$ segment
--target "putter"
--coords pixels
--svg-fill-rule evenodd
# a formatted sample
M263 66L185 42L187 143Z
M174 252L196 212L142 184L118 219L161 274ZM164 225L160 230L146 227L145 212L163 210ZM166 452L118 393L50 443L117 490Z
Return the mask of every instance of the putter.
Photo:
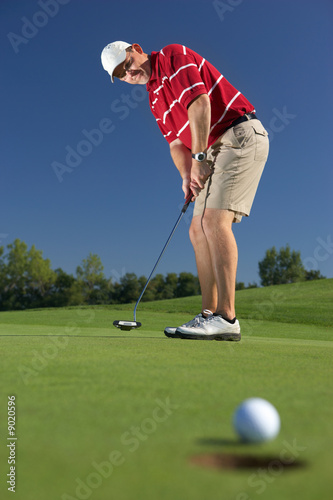
M125 321L117 320L113 322L114 326L124 331L127 331L141 327L141 323L136 321L136 312L137 308L154 272L162 257L171 239L187 209L191 202L193 195L192 191L186 199L184 205L178 218L164 246L151 272L135 305L134 310L134 321Z

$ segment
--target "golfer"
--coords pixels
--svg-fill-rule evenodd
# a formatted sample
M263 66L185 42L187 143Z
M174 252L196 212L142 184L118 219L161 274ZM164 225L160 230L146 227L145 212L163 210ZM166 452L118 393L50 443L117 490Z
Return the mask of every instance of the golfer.
M115 78L125 83L146 85L151 110L162 133L169 144L172 159L180 174L185 198L192 192L195 203L190 230L190 238L194 249L202 296L202 311L188 322L178 327L167 327L164 332L168 337L198 339L241 340L240 326L235 314L235 291L238 251L232 228L233 223L239 223L243 216L249 216L260 178L267 159L269 147L268 134L256 115L254 106L207 60L189 48L178 44L168 45L158 52L153 52L148 56L139 45L116 41L103 48L101 57L103 67L109 74L113 83Z

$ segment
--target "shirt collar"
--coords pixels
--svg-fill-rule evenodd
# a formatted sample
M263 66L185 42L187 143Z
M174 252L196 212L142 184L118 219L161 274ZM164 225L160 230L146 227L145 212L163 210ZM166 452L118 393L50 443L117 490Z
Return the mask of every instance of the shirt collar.
M150 56L151 70L151 76L149 80L146 85L146 88L148 92L150 91L153 84L157 79L158 75L158 52L152 52Z

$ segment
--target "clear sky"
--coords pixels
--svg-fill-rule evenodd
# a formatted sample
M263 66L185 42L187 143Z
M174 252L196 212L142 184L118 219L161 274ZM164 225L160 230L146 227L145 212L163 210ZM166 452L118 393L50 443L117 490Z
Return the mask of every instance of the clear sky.
M238 281L259 283L258 264L268 248L289 245L300 252L306 269L319 269L326 277L333 277L332 142L332 96L333 2L329 0L208 0L129 1L83 0L0 0L1 53L1 94L0 245L6 245L18 238L43 251L43 256L50 259L53 269L60 267L71 274L90 252L98 254L101 258L106 276L118 280L126 271L148 276L179 214L183 199L180 177L171 160L167 143L160 133L149 108L145 86L132 86L118 81L113 86L100 61L100 53L106 44L115 40L139 43L147 53L159 50L169 43L179 43L190 47L215 65L228 80L250 100L263 123L270 132L271 150L250 217L234 226L239 248ZM157 270L162 273L188 271L196 274L194 255L188 237L189 218L186 214ZM68 170L57 176L53 168L55 164L65 166Z

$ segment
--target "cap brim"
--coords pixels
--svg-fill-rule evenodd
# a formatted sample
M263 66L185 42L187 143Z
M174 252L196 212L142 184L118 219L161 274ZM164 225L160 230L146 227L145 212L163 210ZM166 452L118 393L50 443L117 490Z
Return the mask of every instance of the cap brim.
M124 49L118 56L116 60L114 61L114 65L112 69L112 74L109 73L111 78L111 82L114 83L114 78L113 74L116 68L126 60L126 49ZM128 46L130 46L129 44Z

